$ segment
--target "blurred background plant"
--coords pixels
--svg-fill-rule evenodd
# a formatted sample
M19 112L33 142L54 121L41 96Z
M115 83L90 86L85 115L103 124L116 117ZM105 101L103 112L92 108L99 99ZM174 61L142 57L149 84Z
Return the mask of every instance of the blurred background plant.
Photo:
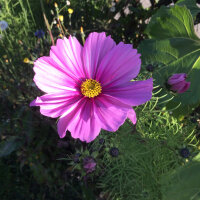
M193 162L193 157L197 155L199 151L200 125L199 92L190 105L191 91L184 101L165 88L164 81L167 77L166 72L174 73L180 72L176 70L169 71L168 67L178 69L182 68L193 71L193 75L188 77L191 82L195 80L190 89L195 90L199 80L194 75L199 73L198 57L195 53L196 68L191 61L193 57L185 62L180 61L179 56L174 59L168 61L165 55L161 56L161 49L154 49L155 42L159 46L178 36L166 23L166 19L173 23L176 16L167 17L170 12L175 13L184 11L186 22L182 20L180 24L176 24L176 30L185 25L192 37L188 38L183 27L179 36L184 40L194 39L196 45L190 44L187 52L182 54L189 54L193 47L197 48L196 53L199 54L199 40L193 30L193 25L199 23L199 13L195 1L191 0L191 5L186 1L180 0L176 3L180 7L167 7L173 1L149 1L149 8L144 7L144 1L114 0L60 0L56 2L51 0L0 0L0 110L0 199L4 200L15 199L44 199L101 200L105 199L122 200L144 199L155 200L164 197L170 199L167 195L173 193L167 186L169 181L175 183L173 174ZM56 120L41 116L38 108L29 108L29 102L41 94L33 82L33 62L39 57L49 54L50 47L55 43L57 38L72 35L76 36L82 44L89 33L95 31L99 32L104 31L117 42L132 43L135 48L139 45L143 63L142 74L138 79L154 76L155 82L154 96L150 102L136 109L138 121L137 126L132 126L128 120L116 133L109 133L103 130L100 135L93 143L87 144L71 138L70 133L63 140L59 139L55 126ZM175 108L183 108L186 112L176 115L180 118L174 118ZM180 52L179 47L173 46L167 47L171 49ZM168 38L163 37L164 32L169 33ZM181 49L185 45L185 41L181 41ZM179 105L180 102L187 105L184 107ZM176 199L184 200L183 196ZM181 6L186 5L188 9ZM161 19L157 22L157 17ZM149 26L148 23L152 16Z

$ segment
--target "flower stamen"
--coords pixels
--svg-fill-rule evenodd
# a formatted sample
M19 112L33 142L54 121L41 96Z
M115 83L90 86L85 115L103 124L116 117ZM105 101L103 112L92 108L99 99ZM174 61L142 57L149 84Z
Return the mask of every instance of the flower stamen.
M102 89L101 85L98 81L91 79L86 79L81 85L81 93L85 96L91 98L92 98L99 95L101 93Z

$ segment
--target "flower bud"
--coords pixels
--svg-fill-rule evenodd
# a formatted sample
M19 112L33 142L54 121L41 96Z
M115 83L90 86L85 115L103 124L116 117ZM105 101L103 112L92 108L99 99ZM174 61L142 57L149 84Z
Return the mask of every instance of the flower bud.
M94 171L96 166L96 164L95 160L91 157L87 156L89 157L85 157L83 160L83 167L86 172L86 173L90 173Z
M63 15L59 15L59 19L62 23L64 19L64 16Z
M170 89L171 90L177 93L183 93L188 90L188 89L190 86L190 82L185 81L185 80L187 77L188 76L184 73L180 73L178 74L174 74L168 79L167 84L171 86Z
M184 158L188 158L190 156L190 152L189 152L188 148L182 148L180 151L180 155Z
M55 1L54 6L56 8L58 8L58 5Z
M112 147L110 150L110 155L113 157L117 157L119 154L119 149L115 147Z
M153 72L154 68L154 66L150 64L146 66L146 70L150 72Z
M29 58L25 57L27 58L24 58L23 62L27 64L30 62Z

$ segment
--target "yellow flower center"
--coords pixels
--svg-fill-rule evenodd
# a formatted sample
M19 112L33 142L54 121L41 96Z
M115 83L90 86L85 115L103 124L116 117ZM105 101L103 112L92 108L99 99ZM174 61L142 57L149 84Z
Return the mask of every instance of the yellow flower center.
M92 98L99 95L101 93L102 89L101 85L98 81L91 79L86 79L81 85L81 93L85 96L91 98Z

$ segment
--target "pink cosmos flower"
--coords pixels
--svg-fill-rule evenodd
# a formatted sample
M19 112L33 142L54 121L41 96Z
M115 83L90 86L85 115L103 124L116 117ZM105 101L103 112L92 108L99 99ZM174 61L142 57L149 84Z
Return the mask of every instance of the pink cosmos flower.
M89 35L85 43L84 47L80 44L76 38L71 36L68 38L58 39L56 46L52 46L50 52L50 56L44 56L35 61L34 66L35 75L34 80L38 88L47 94L37 98L31 102L30 106L40 106L40 111L43 115L54 118L60 117L57 125L59 137L62 138L66 135L66 131L69 130L73 138L78 138L82 141L91 142L99 135L101 128L108 131L115 132L123 124L127 117L135 124L136 122L136 114L131 106L137 106L146 102L152 98L153 80L149 79L144 81L129 81L137 76L140 70L141 61L136 49L132 49L132 45L121 42L117 45L110 36L106 37L105 33L98 33L94 32Z
M188 89L190 86L190 82L186 82L185 80L187 77L188 76L184 73L180 73L178 74L174 74L169 78L167 83L172 87L170 89L175 92L179 93L183 93L188 90Z

